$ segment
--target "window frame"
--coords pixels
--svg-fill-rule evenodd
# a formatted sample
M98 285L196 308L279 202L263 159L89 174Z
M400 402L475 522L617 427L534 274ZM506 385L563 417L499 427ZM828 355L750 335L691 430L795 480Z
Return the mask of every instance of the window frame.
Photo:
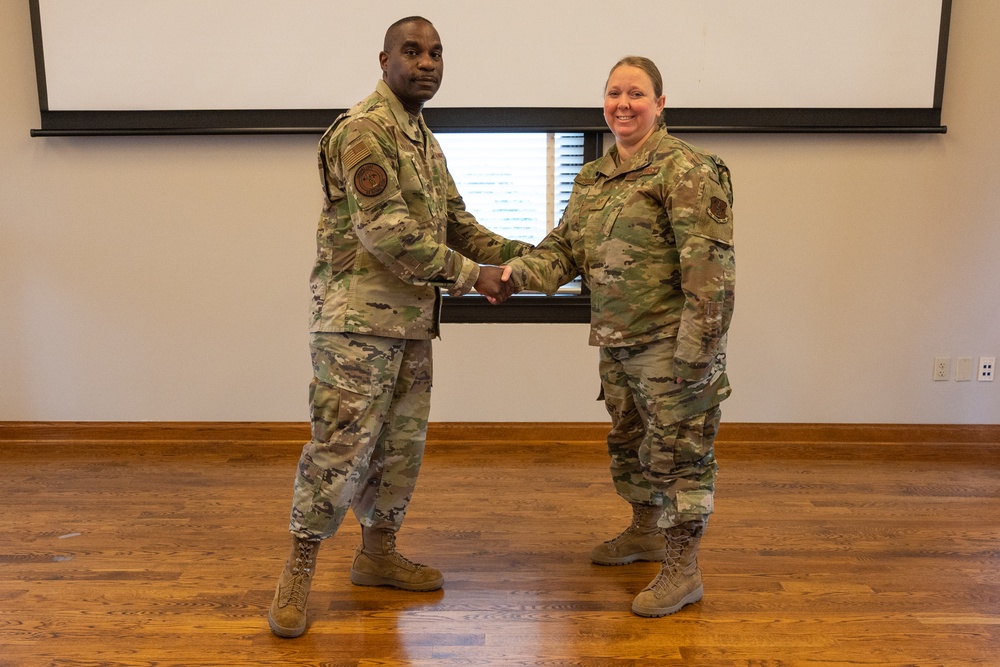
M516 294L501 305L491 305L484 296L468 295L456 297L446 296L442 297L441 323L590 323L590 296L586 286L581 286L581 294L559 294L551 296L535 294ZM595 160L600 156L604 132L589 131L583 133L583 164Z

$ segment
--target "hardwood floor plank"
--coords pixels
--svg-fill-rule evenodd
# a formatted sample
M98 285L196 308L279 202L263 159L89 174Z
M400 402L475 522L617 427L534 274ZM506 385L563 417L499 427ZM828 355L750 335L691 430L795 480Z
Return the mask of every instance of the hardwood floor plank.
M447 441L430 443L421 479L398 544L403 553L444 570L445 589L430 594L352 586L347 576L360 533L352 520L321 548L310 604L310 630L298 640L280 640L267 630L265 614L287 546L286 523L298 443L283 439L280 429L259 440L229 440L210 427L188 442L177 429L158 439L148 430L140 444L118 437L75 443L52 440L41 446L0 440L0 667L240 667L244 665L411 665L719 667L983 667L1000 662L1000 459L994 444L917 442L886 445L815 440L822 429L801 428L776 442L732 442L721 448L716 510L701 548L706 598L664 619L640 619L629 612L632 597L657 573L657 563L604 568L589 563L588 549L626 526L630 508L614 495L602 442L477 442ZM787 439L801 434L814 439L802 444Z

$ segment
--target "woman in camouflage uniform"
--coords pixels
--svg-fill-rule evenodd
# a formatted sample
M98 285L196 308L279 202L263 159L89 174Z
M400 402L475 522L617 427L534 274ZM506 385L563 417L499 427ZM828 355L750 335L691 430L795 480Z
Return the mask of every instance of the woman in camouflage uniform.
M604 115L616 143L605 156L582 167L561 222L532 252L508 263L514 287L550 293L579 274L591 291L591 344L600 347L601 390L613 423L607 440L616 492L633 507L633 522L621 535L592 549L591 558L597 564L617 565L646 560L663 561L659 575L634 599L632 611L643 616L664 616L702 598L702 581L696 558L700 540L713 508L714 482L717 470L713 446L720 419L719 403L731 393L725 370L726 336L733 310L735 273L730 172L719 157L698 150L668 134L662 116L665 101L660 73L650 59L628 56L613 67L605 88Z

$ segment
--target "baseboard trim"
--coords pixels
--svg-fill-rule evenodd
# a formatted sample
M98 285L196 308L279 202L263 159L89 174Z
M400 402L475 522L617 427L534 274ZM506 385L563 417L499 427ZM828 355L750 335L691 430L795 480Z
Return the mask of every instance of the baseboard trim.
M0 443L91 442L227 442L231 441L302 442L309 438L309 425L304 422L46 422L0 421ZM724 423L717 438L719 443L809 444L813 443L942 444L1000 444L1000 425L878 424ZM429 425L428 442L438 443L503 442L599 442L605 439L610 424L597 422L434 422Z
M287 441L303 442L310 437L309 424L304 422L0 422L0 442L76 442L80 443L133 441L138 442L203 442L258 441L266 442Z

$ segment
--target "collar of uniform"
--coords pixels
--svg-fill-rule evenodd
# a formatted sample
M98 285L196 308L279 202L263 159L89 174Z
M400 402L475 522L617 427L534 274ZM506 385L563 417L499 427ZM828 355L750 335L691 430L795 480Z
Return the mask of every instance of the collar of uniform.
M376 86L376 92L386 98L388 105L394 116L398 125L409 138L414 141L419 141L425 130L425 125L421 114L415 119L407 112L398 98L384 80L379 80Z
M609 177L617 170L618 154L617 146L615 145L602 157L600 162L597 167L597 172L604 177Z
M630 159L621 164L616 164L619 158L617 145L613 146L604 157L598 167L598 172L607 177L611 177L643 169L651 164L653 155L662 140L667 134L666 128L661 125L656 127L640 148L634 153Z

